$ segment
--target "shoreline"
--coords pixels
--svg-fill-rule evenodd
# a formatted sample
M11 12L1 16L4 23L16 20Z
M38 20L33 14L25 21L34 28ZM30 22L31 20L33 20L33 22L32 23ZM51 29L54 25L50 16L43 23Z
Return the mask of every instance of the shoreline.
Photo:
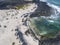
M20 41L21 39L18 39L22 37L19 37L19 35L17 36L15 34L17 34L18 32L15 31L16 28L19 27L19 30L23 35L24 40L26 40L26 42L28 45L35 45L35 44L38 45L38 41L36 40L35 42L31 36L31 35L27 36L24 34L26 30L29 28L27 26L23 25L22 19L24 18L25 19L24 17L24 14L27 14L28 13L28 15L36 10L37 7L37 5L33 3L33 4L30 4L30 6L29 7L25 8L25 10L22 9L16 10L15 9L9 9L9 10L0 10L0 16L1 18L0 18L0 25L2 26L0 28L1 29L1 32L0 32L0 45L11 45L12 44L15 43L15 45L18 45L18 44L22 45L24 43ZM2 33L2 30L3 30L3 33ZM36 8L34 9L34 7ZM6 28L4 26L6 26ZM17 40L16 38L18 38ZM19 41L20 41L20 44ZM6 19L6 18L8 18ZM29 38L27 39L27 38ZM32 40L30 41L30 40ZM34 42L32 43L32 42ZM23 16L22 15L23 15ZM21 17L22 16L22 17Z

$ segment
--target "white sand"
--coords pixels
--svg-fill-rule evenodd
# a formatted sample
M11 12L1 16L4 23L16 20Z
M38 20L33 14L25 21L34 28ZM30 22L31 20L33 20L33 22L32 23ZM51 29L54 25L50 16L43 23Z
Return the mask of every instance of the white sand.
M35 11L36 10L37 6L37 5L33 3L34 4L28 4L31 5L26 8L25 9L24 11L23 9L17 10L13 9L5 10L0 10L0 26L1 24L0 31L0 45L12 45L13 42L15 42L15 45L22 45L19 43L19 39L15 39L18 37L16 35L15 37L16 30L15 32L15 28L17 28L17 25L20 29L20 30L23 34L24 39L25 39L28 44L29 45L38 45L38 41L36 39L34 42L33 37L29 36L31 35L27 36L23 33L29 28L27 27L21 24L24 24L22 22L22 18L25 18L21 15L28 13L31 13ZM7 26L5 29L4 26ZM9 18L8 19L8 20L5 19ZM36 8L34 8L35 6ZM16 18L17 16L17 20ZM31 11L31 9L32 9L32 10ZM21 16L22 16L22 17L21 18ZM12 30L13 30L13 31L12 32Z

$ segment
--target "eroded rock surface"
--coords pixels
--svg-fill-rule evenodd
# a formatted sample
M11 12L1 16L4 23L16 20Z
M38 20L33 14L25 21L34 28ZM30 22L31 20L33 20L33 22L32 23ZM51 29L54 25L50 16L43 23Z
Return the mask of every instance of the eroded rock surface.
M38 7L35 11L35 12L32 13L30 17L35 17L46 16L50 16L50 15L55 13L55 11L52 7L48 6L46 2L41 2L37 3Z

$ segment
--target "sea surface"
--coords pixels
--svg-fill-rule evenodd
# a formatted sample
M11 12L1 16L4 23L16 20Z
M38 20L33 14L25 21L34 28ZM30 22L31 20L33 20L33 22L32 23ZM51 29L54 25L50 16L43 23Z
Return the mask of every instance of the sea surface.
M50 37L48 38L57 37L55 36L59 35L60 31L60 0L41 0L39 1L46 2L48 6L53 7L51 8L55 9L55 14L50 14L52 15L47 17L45 16L40 16L40 18L36 18L32 20L31 21L35 28L36 33L38 34L39 30L41 32L39 34L43 36ZM37 32L37 30L38 30L38 31Z

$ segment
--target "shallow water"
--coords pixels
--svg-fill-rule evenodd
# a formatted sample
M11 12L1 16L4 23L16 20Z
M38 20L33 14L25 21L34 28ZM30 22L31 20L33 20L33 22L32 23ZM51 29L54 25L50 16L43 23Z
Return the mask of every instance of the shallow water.
M35 32L39 35L44 36L50 38L57 37L55 36L59 35L60 31L60 6L59 8L60 4L60 0L45 0L47 1L43 0L45 2L47 2L48 6L53 7L51 8L55 9L55 14L50 14L52 15L45 17L47 16L41 16L36 19L37 18L32 18L31 21L31 25L34 25L30 27L36 28L35 29ZM48 3L49 3L49 4L48 5Z
M47 2L48 2L55 5L60 6L60 0L47 0Z

